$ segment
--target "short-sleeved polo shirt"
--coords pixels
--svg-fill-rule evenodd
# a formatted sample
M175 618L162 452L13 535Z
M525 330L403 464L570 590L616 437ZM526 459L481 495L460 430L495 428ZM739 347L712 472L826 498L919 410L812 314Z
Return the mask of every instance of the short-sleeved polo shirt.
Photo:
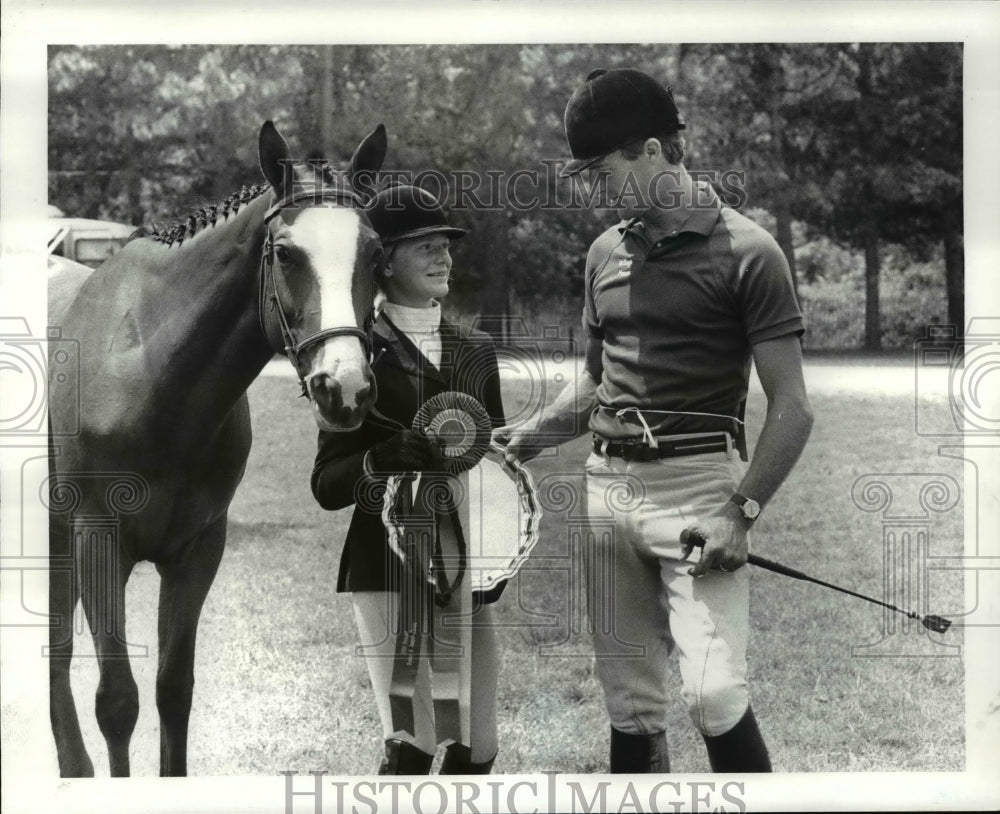
M802 336L804 327L786 259L770 233L724 204L707 184L699 184L694 205L679 230L651 244L640 219L620 223L604 232L592 245L587 257L584 329L602 345L602 369L597 376L599 408L591 416L590 429L606 439L628 439L643 436L643 427L630 408L639 408L655 435L739 430L748 387L753 344L788 335Z

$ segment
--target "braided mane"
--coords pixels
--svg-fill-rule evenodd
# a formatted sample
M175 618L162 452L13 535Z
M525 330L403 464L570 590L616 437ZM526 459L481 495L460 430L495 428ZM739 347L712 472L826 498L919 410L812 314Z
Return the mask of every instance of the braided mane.
M198 209L168 228L157 224L139 229L130 239L147 237L170 246L182 244L184 240L193 236L208 226L215 225L219 218L224 220L238 212L241 207L258 197L270 188L265 184L243 186L239 191L232 194L219 204L214 204Z
M236 214L240 208L257 198L269 189L268 184L258 184L250 186L243 186L239 191L232 194L219 204L212 204L196 210L171 226L156 224L140 227L128 240L145 237L170 246L182 244L184 240L192 237L207 227L215 225L220 218L224 221L231 215ZM296 176L305 183L336 184L338 172L324 159L311 158L296 168ZM309 171L314 175L311 180L306 175Z

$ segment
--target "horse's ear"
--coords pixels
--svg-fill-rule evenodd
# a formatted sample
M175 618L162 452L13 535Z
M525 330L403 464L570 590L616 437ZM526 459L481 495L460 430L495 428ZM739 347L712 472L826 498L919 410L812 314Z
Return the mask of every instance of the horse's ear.
M387 139L386 130L383 124L379 124L376 128L363 139L352 156L347 169L347 175L354 189L363 195L369 197L373 195L375 190L375 175L382 165L387 151Z
M289 147L274 125L272 121L268 120L263 125L260 131L258 143L260 167L265 177L275 192L279 199L285 196L286 190L292 181L292 166Z

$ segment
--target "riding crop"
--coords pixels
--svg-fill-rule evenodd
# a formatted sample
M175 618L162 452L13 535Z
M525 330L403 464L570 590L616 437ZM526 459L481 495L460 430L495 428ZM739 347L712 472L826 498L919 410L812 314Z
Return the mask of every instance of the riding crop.
M944 633L952 626L952 621L937 615L922 616L914 611L908 611L885 602L810 576L800 571L751 553L748 557L748 563L770 571L796 579L811 582L881 606L903 614L912 619L919 620L924 627L934 632ZM680 536L681 545L692 545L700 547L705 544L704 538L696 531L685 529Z

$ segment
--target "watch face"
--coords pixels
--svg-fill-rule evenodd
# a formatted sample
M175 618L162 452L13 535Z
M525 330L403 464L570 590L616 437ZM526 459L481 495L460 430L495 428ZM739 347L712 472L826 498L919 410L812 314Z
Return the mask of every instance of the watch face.
M759 514L761 510L758 502L748 498L743 505L742 508L744 516L748 519L755 519Z

